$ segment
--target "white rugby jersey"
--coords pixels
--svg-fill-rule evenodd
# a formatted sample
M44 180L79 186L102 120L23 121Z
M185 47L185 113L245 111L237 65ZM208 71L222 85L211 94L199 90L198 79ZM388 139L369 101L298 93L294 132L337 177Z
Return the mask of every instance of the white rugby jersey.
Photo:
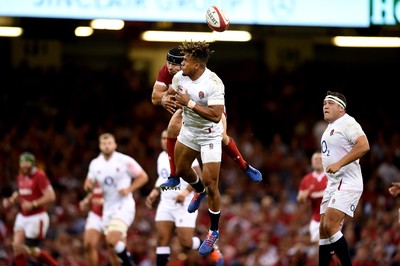
M88 176L89 180L96 181L100 184L103 193L104 203L104 209L107 209L123 201L134 201L133 197L131 193L123 197L119 195L119 190L127 188L131 185L132 179L141 174L143 170L141 166L131 157L115 151L109 159L110 160L105 160L104 156L101 154L90 162Z
M155 186L158 187L163 183L167 181L167 180L170 175L170 166L167 152L166 151L162 151L159 155L158 159L157 160L157 168L158 178ZM178 195L190 185L184 180L185 179L180 178L180 189L173 190L169 190L161 191L161 196L160 200L165 201L169 201L175 203L175 197ZM197 159L193 161L192 167L199 166L199 163ZM185 197L190 201L192 197L188 196Z
M197 104L202 106L217 105L224 105L225 103L224 94L225 88L223 83L219 77L213 72L206 68L203 74L197 80L193 81L187 76L182 76L182 70L176 73L173 78L171 86L176 91L181 91L179 92L187 91L191 99ZM216 123L203 118L186 106L183 109L183 115L182 115L184 126L202 130L206 130L205 133L212 133L207 130L213 128L212 132L217 133L216 135L222 134L223 130L222 122Z
M350 152L357 138L365 134L360 125L354 118L347 114L333 122L329 123L321 138L321 143L322 161L324 169L329 165L338 161L348 153ZM328 180L327 189L337 189L349 191L363 191L363 179L359 160L356 160L351 163L341 168L337 173L333 174L326 173Z

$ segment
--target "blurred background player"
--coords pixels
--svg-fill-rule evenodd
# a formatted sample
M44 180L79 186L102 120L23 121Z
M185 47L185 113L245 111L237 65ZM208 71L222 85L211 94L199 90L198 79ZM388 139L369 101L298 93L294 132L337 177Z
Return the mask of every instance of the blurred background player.
M168 188L177 186L179 183L179 178L176 177L175 166L174 149L177 137L181 128L182 120L182 109L177 109L173 96L166 93L174 75L181 69L181 64L183 60L183 55L179 47L175 47L170 49L166 57L166 64L162 66L159 72L152 91L152 103L155 105L161 105L172 114L167 131L168 136L167 141L167 152L170 164L171 174L167 183L161 184L161 187ZM222 122L224 127L222 142L223 151L230 156L244 173L250 177L253 182L260 182L262 179L262 175L260 172L245 161L236 144L233 138L227 135L227 126L226 115L224 111L222 118Z
M391 196L393 197L397 197L400 193L400 182L392 182L391 185L388 190ZM399 214L398 218L398 222L400 225L400 209L399 207L398 214Z
M189 213L187 210L189 203L193 196L193 188L186 182L182 179L180 185L177 189L160 191L159 185L165 182L170 175L170 167L167 152L166 154L167 140L167 130L164 130L161 135L161 146L163 150L159 155L157 162L157 166L158 178L153 189L146 199L146 205L151 208L160 195L160 201L158 204L155 218L157 233L157 246L156 250L157 258L157 266L167 266L171 252L171 240L174 235L176 229L176 234L180 243L185 250L198 250L201 244L201 240L194 234L198 212ZM211 259L215 262L215 266L223 266L223 258L217 246L214 246L214 250L211 254ZM201 178L201 169L197 159L193 162L192 167Z
M314 152L311 158L311 165L312 171L306 174L302 179L300 183L297 198L297 202L303 205L308 203L311 210L311 219L309 224L310 242L313 246L308 250L307 254L308 258L312 260L314 265L318 265L318 246L319 236L320 214L320 205L322 200L323 194L327 184L327 178L324 171L322 164L322 156L320 152Z
M56 197L52 186L45 172L35 166L35 157L32 153L24 152L19 156L19 173L17 180L18 191L13 192L11 197L3 199L3 204L4 208L8 208L13 205L19 203L20 210L16 217L13 230L13 242L14 264L17 266L24 266L28 265L28 255L43 263L52 266L57 266L58 262L49 254L40 247L41 242L46 236L50 223L50 219L47 210L47 205L55 202Z
M134 196L131 194L144 186L148 181L148 175L138 163L136 160L129 156L116 151L117 145L114 135L107 133L99 135L99 144L100 154L90 162L87 178L84 187L86 191L92 192L97 182L100 186L103 194L104 201L102 218L106 243L111 247L120 259L122 266L130 266L134 265L130 253L126 247L126 240L128 229L134 219L136 210Z
M103 238L104 228L102 221L102 206L104 202L102 194L101 187L96 183L92 193L88 193L88 195L82 200L79 203L80 210L85 212L88 211L83 238L84 252L85 258L88 266L99 266L99 251L98 253L99 244L103 242ZM118 258L116 256L115 251L114 253L107 244L107 248L109 256L108 256L111 266L119 266Z

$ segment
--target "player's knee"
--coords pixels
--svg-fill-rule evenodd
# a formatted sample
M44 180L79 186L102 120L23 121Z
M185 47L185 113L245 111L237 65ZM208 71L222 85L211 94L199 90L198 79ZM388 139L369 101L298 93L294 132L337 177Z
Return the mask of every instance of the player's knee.
M24 247L28 254L29 254L35 257L39 256L40 252L40 248L41 240L39 239L26 238Z
M322 238L327 238L328 236L327 237L325 229L323 225L321 225L319 231L319 238L324 239Z
M157 238L157 245L160 246L169 246L170 242L170 238L166 236L162 235L164 234L159 234Z
M206 184L207 194L208 196L212 198L214 198L217 194L218 196L219 192L218 187L214 185L208 186Z
M83 249L85 253L90 253L91 251L95 249L95 247L94 243L93 243L89 241L88 242L84 242L83 247Z
M206 190L211 190L208 192L212 193L217 190L218 190L218 185L217 180L218 182L218 178L216 175L215 177L210 174L210 172L206 170L207 171L203 171L203 174L202 179L204 186L208 189Z
M120 239L120 237L115 235L116 234L110 234L106 236L106 241L109 247L114 248L114 247L118 242Z
M176 165L176 175L179 176L184 176L188 178L188 180L196 179L196 175L192 168L191 167L191 162L189 161L184 161L184 162L178 165ZM185 160L184 158L183 160Z
M336 231L334 223L331 222L325 219L325 220L322 226L322 232L320 229L320 234L321 232L323 237L324 235L324 238L328 238L332 236Z
M184 249L188 250L192 249L192 240L191 238L189 239L182 239L181 238L180 243Z
M17 243L13 243L12 246L14 255L17 256L21 255L26 253L25 245Z

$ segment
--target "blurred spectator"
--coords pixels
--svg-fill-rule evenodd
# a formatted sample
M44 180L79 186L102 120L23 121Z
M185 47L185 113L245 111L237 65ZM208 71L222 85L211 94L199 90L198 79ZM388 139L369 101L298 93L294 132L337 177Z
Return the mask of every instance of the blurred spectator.
M400 179L400 171L398 167L394 164L394 157L391 151L387 151L384 156L384 160L378 165L377 169L377 173L378 177L382 180L385 186L386 187L390 185L393 181Z

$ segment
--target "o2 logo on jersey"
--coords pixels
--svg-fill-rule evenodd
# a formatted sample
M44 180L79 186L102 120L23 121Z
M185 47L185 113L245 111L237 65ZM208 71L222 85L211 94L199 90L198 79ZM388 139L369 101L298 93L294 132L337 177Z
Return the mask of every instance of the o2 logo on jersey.
M330 152L327 147L327 144L325 140L324 139L321 143L321 150L322 154L325 154L326 156L330 156Z
M114 178L110 176L107 176L106 178L105 176L104 183L107 187L108 186L114 186Z

